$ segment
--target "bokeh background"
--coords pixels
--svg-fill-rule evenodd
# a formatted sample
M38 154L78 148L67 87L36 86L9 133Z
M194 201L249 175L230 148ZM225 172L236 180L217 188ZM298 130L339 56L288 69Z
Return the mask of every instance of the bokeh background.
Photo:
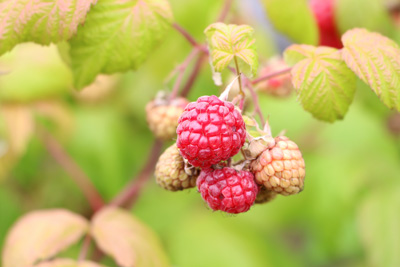
M154 179L145 187L132 212L159 235L173 266L191 267L212 266L400 266L400 115L387 109L367 86L359 82L355 100L344 120L331 124L319 122L301 108L294 94L287 98L276 98L260 93L260 102L264 114L269 116L273 133L277 134L282 130L301 147L306 163L305 191L297 195L288 197L279 196L267 205L255 205L248 213L232 216L210 211L195 189L182 192L167 192L157 186ZM166 39L138 71L110 76L100 76L92 86L78 93L72 90L72 73L60 58L57 46L43 47L33 44L23 44L0 58L0 213L0 248L8 230L18 217L32 210L61 207L83 214L90 214L90 208L80 191L60 166L50 156L43 143L42 128L46 129L54 135L92 180L105 199L111 200L143 166L154 139L145 122L145 104L153 98L159 90L172 88L163 82L171 70L181 62L191 50L190 45L172 28ZM228 22L249 24L256 29L257 46L261 62L280 52L289 42L285 37L275 32L268 23L259 2L255 1L238 1L228 18ZM207 0L195 1L170 0L176 20L199 41L204 41L203 30L218 17L223 1ZM200 76L189 95L191 101L202 95L219 94L221 89L214 85L209 65L204 63ZM75 254L79 246L65 253Z

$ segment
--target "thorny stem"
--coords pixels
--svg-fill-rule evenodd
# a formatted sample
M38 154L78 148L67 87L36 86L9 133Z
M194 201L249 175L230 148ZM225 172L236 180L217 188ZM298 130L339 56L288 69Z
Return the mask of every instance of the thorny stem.
M79 166L67 153L60 144L51 134L47 132L43 132L43 140L46 148L50 154L64 169L75 182L79 187L88 201L93 211L95 212L99 210L104 206L104 202L101 196L95 187L92 183L90 179Z
M217 20L219 22L223 22L226 18L229 12L229 11L231 8L233 1L234 0L226 0L222 10Z
M158 160L158 158L161 153L163 142L157 139L154 143L146 164L137 176L136 179L132 180L128 186L119 194L111 201L110 205L120 206L122 207L129 208L133 206L139 195L141 190L147 181L151 178L156 164Z
M199 52L199 48L195 47L181 64L176 68L176 70L178 73L172 92L170 96L170 100L174 99L177 95L179 91L180 86L182 82L185 71L192 60Z
M238 79L240 95L244 98L245 95L243 90L242 87L242 83L241 74L238 63L237 58L235 55L234 57L235 66L236 70L236 74L238 75Z
M273 73L269 73L263 76L259 77L258 78L251 81L251 82L253 85L263 81L268 80L277 76L290 72L292 68L290 67Z
M87 234L83 242L80 253L78 259L78 261L81 261L86 259L89 248L92 240L90 235L88 234Z

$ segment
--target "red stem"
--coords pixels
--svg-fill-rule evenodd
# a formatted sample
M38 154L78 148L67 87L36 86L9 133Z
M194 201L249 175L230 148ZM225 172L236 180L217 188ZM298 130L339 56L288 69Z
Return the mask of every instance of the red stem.
M201 54L196 61L192 71L182 90L181 95L183 97L187 97L187 96L189 93L199 74L204 61L205 55L206 54Z
M149 156L146 164L141 171L137 176L136 179L132 180L128 186L119 194L112 200L110 204L113 205L129 208L133 206L137 199L139 195L141 190L145 184L152 176L154 169L162 150L163 142L159 140L156 140L153 145L153 147Z
M260 118L262 127L264 127L265 121L265 119L262 113L259 103L258 95L256 93L252 85L251 81L249 81L245 76L244 82L245 80L245 86L248 88L253 99L254 108L259 117Z
M199 52L198 48L194 47L191 52L181 64L177 67L178 75L178 76L174 85L172 92L170 96L170 100L174 99L178 93L185 71L192 60Z
M175 22L171 25L190 43L193 47L197 47L200 45L197 42L185 29Z
M219 22L223 22L226 18L232 5L233 1L234 0L226 0L223 8L217 20Z
M79 187L88 201L93 211L95 212L99 210L104 206L104 202L101 196L92 183L90 179L79 166L67 153L63 148L59 142L48 132L44 132L44 136L43 140L46 148L55 160L59 163L75 182Z
M290 72L292 68L290 67L276 72L267 74L263 76L257 78L251 81L251 85L252 83L253 85L258 83L275 77L286 73Z

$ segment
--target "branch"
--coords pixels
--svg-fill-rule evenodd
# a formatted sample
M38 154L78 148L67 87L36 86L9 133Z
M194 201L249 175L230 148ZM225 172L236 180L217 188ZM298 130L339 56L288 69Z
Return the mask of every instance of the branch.
M256 93L253 86L252 85L251 81L249 80L245 77L244 79L245 83L245 86L248 88L251 95L253 99L254 108L259 117L260 118L262 127L264 127L265 121L265 119L262 113L259 103L258 95Z
M147 162L143 168L137 176L136 179L132 180L128 186L110 202L111 205L119 206L129 208L133 206L137 199L143 187L147 181L151 178L156 164L158 160L158 158L161 153L163 142L159 140L156 140L153 145L153 147L149 156Z
M196 61L192 71L182 90L181 95L183 97L187 97L187 96L189 93L199 74L205 58L206 54L201 54Z
M175 22L171 25L190 43L193 47L199 47L199 44L197 42L185 29Z
M232 5L233 1L234 0L226 0L223 8L217 20L217 22L223 22L226 18Z
M174 73L178 72L178 76L175 82L172 92L170 96L170 100L174 99L178 93L185 71L192 60L199 52L198 48L194 47L191 52L186 58L174 71Z
M78 257L78 261L81 261L86 259L89 248L92 240L90 235L88 234L87 234L84 239L80 252Z
M254 85L260 82L274 78L274 77L279 76L283 74L287 73L291 71L292 67L289 67L282 70L275 72L266 74L266 75L259 77L251 81L251 85L252 84Z
M64 169L75 182L81 190L88 201L93 211L95 212L99 210L104 206L104 202L101 196L95 187L92 183L90 179L79 166L67 153L60 144L51 134L47 132L43 132L43 141L48 152Z

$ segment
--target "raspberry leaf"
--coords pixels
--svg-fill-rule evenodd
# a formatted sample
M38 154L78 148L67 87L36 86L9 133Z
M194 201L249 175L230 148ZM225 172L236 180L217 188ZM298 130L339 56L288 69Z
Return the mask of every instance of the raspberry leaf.
M298 97L305 110L311 112L313 116L321 120L332 122L338 119L342 119L346 113L354 97L356 85L356 77L342 59L340 53L337 49L325 47L315 47L307 45L291 45L285 52L285 58L290 62L294 62L298 61L294 66L291 73L293 85L298 93Z
M26 266L32 266L35 262L53 257L54 256L79 240L88 230L88 223L85 218L66 210L57 209L53 210L35 211L27 214L17 221L11 229L6 239L2 257L3 267Z
M104 265L100 265L97 263L89 261L79 261L79 262L69 259L55 259L55 260L43 262L37 265L34 266L37 267L105 267Z
M342 54L343 59L351 70L373 90L387 107L400 110L400 51L399 47L395 42L380 34L363 29L354 29L345 33L342 38L344 46Z
M92 4L95 4L97 0L57 0L53 1L41 0L5 0L0 2L0 55L10 50L19 43L32 41L41 44L47 45L53 42L57 42L71 38L76 32L79 25L85 21L86 15Z
M110 207L104 209L95 215L92 222L91 233L100 249L115 259L118 265L122 267L148 267L146 266L158 267L169 266L167 257L161 246L160 242L156 235L145 225L128 212L116 207Z
M257 73L258 63L258 59L255 47L255 40L253 36L254 29L247 25L235 25L231 24L227 25L223 23L214 23L207 27L204 32L207 38L211 59L211 64L213 72L220 73L229 66L234 64L235 56L238 61L239 68L243 73L251 77Z
M263 0L264 5L268 16L270 20L277 30L291 38L294 42L307 44L316 45L319 37L317 24L313 15L308 5L308 0Z
M173 19L172 11L167 0L144 0L132 1L103 0L93 7L84 26L79 29L77 35L70 40L70 50L71 64L75 78L74 84L77 89L81 89L85 86L93 82L97 74L101 73L109 74L138 68L154 50L156 46L164 37L168 30Z

